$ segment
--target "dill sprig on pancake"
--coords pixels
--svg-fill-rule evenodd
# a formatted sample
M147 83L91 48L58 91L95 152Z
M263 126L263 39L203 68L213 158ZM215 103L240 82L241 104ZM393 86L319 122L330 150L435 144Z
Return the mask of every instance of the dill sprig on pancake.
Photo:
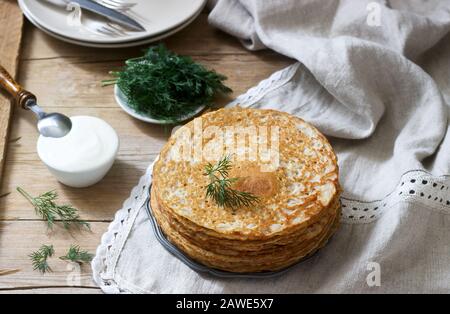
M127 99L128 105L137 112L156 119L174 123L202 106L211 106L215 95L229 93L233 91L222 83L228 78L222 75L207 69L202 65L195 62L188 56L180 56L170 51L163 45L150 47L142 57L127 60L122 71L111 71L110 74L116 78L103 81L103 86L117 84L120 89Z
M258 197L250 193L236 190L231 187L239 178L228 178L230 169L233 167L229 156L225 156L214 165L209 162L205 167L205 171L204 175L209 177L210 182L206 187L206 197L213 200L221 207L237 208L242 207L248 207L255 204L259 201Z

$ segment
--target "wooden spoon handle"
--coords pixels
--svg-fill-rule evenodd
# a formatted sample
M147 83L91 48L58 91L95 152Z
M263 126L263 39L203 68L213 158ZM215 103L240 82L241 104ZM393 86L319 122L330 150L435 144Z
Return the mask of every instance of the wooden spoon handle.
M32 100L36 101L35 95L22 88L11 76L4 67L0 66L0 84L10 95L14 97L16 103L24 109L29 109L27 106L27 101Z

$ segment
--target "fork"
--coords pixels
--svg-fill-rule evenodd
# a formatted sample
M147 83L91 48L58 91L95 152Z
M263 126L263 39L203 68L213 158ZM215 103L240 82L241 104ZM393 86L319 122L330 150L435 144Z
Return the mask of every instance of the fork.
M106 6L110 6L112 8L120 10L122 9L126 10L130 9L136 5L138 3L130 3L119 0L99 0L99 2Z
M127 15L136 20L140 20L146 22L147 20L142 16L130 10L138 3L131 3L125 2L121 0L94 0L94 1L107 7L115 10ZM88 29L93 32L97 34L103 35L109 37L119 37L128 35L126 29L119 25L112 22L109 22L105 24L95 28L96 29Z
M119 25L109 22L105 24L107 25L103 25L99 27L95 30L96 32L109 37L118 37L127 35L127 32L120 26Z
M132 11L132 8L138 4L136 3L131 3L120 0L94 0L98 3L103 5L107 7L118 11L122 13L126 14L139 22L143 22L144 23L149 21L145 17L138 13L134 11Z
M100 23L92 25L86 25L82 24L81 26L83 30L94 35L98 35L106 37L118 37L125 36L127 35L127 31L121 26L112 22L108 22L104 23Z
M112 22L106 22L108 23L103 23L99 26L88 26L83 24L79 25L85 30L89 32L97 35L101 35L109 37L118 37L127 35L127 32L125 28ZM47 2L62 8L66 9L68 1L62 0L41 0ZM119 10L119 4L118 0L94 0L98 3L102 4L106 6L107 2L110 6L115 5L114 9ZM121 10L128 10L132 8L136 3L121 3L122 6L120 6Z

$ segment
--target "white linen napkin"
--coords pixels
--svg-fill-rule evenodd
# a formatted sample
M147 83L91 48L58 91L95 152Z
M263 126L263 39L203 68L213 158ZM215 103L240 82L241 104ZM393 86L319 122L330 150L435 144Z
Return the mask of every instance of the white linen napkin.
M150 181L151 166L105 235L93 263L94 279L105 292L184 293L268 293L331 292L338 293L361 292L450 292L450 176L449 99L450 95L450 2L443 0L423 1L313 0L297 1L219 0L212 3L211 24L239 38L248 49L271 49L300 61L273 75L229 105L279 109L299 116L315 125L328 136L338 155L343 190L343 224L329 244L313 257L276 279L221 279L196 273L166 252L156 240L143 207Z

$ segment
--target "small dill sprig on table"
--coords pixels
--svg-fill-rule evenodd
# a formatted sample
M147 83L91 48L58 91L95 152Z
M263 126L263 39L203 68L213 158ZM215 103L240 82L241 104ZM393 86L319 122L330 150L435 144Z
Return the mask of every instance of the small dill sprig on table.
M86 251L81 249L80 246L75 245L71 245L66 255L64 256L58 257L62 260L70 261L78 263L87 263L93 260L94 255Z
M232 184L240 178L228 178L230 169L233 167L229 156L225 156L214 165L208 163L205 167L205 171L204 175L209 177L210 182L206 187L206 196L214 200L219 206L233 208L244 207L248 207L259 202L259 198L251 193L236 190L232 188Z
M49 229L52 229L55 223L55 221L60 220L62 223L65 229L67 229L72 226L85 227L90 229L90 226L88 222L81 220L79 215L78 210L71 205L59 205L55 203L58 197L56 191L50 191L42 194L36 197L32 196L23 189L21 187L17 187L17 191L22 195L32 204L35 209L36 214L46 221Z
M39 271L44 274L44 273L52 271L47 262L48 257L50 257L54 254L54 250L53 245L42 245L38 251L32 252L29 256L32 262L33 269Z
M202 65L193 61L190 57L178 55L168 50L163 44L158 46L150 47L142 57L130 59L125 62L125 67L120 71L111 71L110 74L115 78L102 81L103 86L116 84L125 96L130 107L140 113L156 119L174 123L183 117L193 112L201 106L211 106L215 95L229 93L233 91L222 83L227 77L212 70L208 70Z

